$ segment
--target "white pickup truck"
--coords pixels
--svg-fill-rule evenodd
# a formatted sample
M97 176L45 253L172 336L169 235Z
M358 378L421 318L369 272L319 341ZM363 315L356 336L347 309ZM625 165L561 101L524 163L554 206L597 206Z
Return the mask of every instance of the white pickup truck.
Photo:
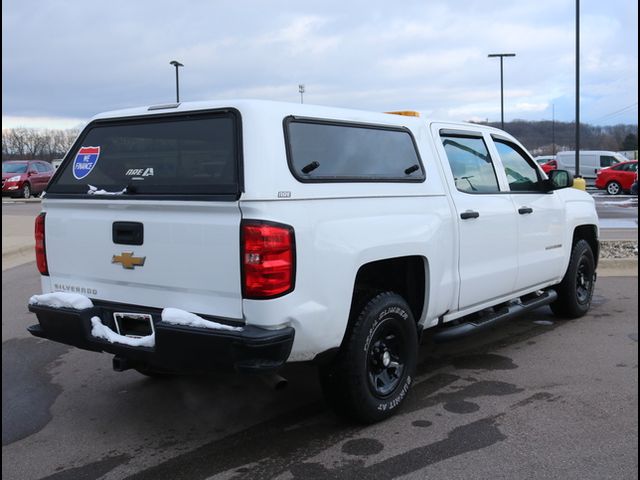
M50 183L36 222L36 253L44 295L34 295L28 305L39 321L28 329L33 335L91 350L113 353L115 370L134 368L147 375L229 369L245 372L275 372L286 362L316 361L327 400L339 412L364 422L376 422L396 412L411 386L421 335L427 330L435 342L455 339L547 304L559 315L578 318L589 310L594 287L599 248L597 215L590 195L571 187L572 175L559 169L546 176L519 142L501 130L474 124L429 121L421 117L262 101L231 101L161 105L106 113L94 117L80 135Z

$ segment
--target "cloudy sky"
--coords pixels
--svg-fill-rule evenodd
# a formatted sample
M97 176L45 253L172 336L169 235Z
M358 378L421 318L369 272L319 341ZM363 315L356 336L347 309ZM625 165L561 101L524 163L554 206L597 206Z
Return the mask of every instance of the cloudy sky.
M186 65L180 72L180 88L182 101L227 98L255 98L299 102L298 83L306 84L305 102L378 111L409 109L422 111L431 118L461 120L500 119L499 60L486 58L491 52L515 52L517 57L505 59L505 119L551 119L553 107L557 121L574 120L575 0L428 0L403 2L330 0L318 1L167 1L5 0L2 4L2 126L74 127L100 111L172 101L175 95L175 72L169 61L175 59ZM598 124L638 123L638 13L636 0L581 0L581 121Z

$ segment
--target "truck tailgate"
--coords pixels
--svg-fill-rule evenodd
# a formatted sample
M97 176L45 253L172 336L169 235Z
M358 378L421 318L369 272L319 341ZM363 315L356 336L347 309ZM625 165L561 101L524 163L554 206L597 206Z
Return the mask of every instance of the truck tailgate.
M160 308L171 306L194 312L233 319L242 319L242 310L239 242L241 213L237 202L203 202L153 201L121 198L117 200L79 199L45 200L46 222L46 249L49 267L51 289L59 291L86 292L87 296L93 299ZM135 222L142 225L143 240L141 245L120 244L113 228L115 222ZM134 262L128 262L127 257L134 258Z

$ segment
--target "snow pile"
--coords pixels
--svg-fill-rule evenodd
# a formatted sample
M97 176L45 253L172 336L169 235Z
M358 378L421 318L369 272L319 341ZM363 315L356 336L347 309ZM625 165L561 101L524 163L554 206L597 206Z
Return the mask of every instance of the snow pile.
M235 331L242 331L243 327L234 327L207 320L204 319L192 313L175 308L165 308L162 312L162 321L175 325L181 325L213 329Z
M69 308L79 310L81 310L93 307L93 302L87 297L76 293L56 292L39 295L34 295L30 298L29 303L31 305L45 306L55 308Z
M94 186L89 184L89 189L87 193L87 194L92 195L121 195L125 193L126 193L127 189L125 187L124 189L120 191L110 192L103 189L98 189L98 188Z
M104 339L111 343L117 343L137 347L155 347L155 335L153 334L138 338L134 338L118 334L103 324L102 323L99 317L95 316L91 318L92 327L91 334L94 337Z

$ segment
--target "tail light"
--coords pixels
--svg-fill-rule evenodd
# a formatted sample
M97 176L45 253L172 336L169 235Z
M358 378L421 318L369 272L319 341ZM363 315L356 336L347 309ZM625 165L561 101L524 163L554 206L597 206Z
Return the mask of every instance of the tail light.
M35 220L35 250L37 267L41 275L49 275L46 255L45 244L45 213L40 213Z
M241 243L243 286L243 297L251 299L264 299L277 297L289 293L294 289L295 277L295 244L293 228L286 225L251 220L242 222L241 233Z

